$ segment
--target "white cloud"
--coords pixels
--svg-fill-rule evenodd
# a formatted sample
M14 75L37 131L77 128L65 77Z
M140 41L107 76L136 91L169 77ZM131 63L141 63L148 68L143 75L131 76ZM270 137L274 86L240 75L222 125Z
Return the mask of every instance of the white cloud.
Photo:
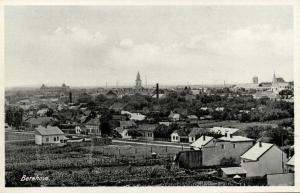
M124 48L129 48L133 47L134 43L132 39L126 38L127 39L123 39L120 43L120 46Z
M104 44L106 40L105 36L101 33L100 32L90 33L88 30L81 27L74 26L72 27L68 27L64 28L58 27L53 33L54 36L61 39L63 41L69 41L77 43L84 45L91 46L96 46Z

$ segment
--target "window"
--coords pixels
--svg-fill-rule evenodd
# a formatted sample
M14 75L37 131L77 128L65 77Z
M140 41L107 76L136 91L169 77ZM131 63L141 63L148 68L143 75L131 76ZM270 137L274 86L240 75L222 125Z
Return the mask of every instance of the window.
M49 142L49 138L47 136L46 141L47 142Z
M236 144L233 144L233 148L236 148Z
M56 141L56 137L54 137L54 141Z
M221 148L224 149L225 149L225 148L224 144L221 144Z
M178 136L176 136L176 140L178 140Z
M59 141L59 137L57 137L57 141Z

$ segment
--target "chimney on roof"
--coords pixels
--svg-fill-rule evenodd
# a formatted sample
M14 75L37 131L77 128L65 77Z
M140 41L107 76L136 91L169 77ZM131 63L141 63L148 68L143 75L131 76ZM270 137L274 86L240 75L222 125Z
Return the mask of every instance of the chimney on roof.
M205 135L203 135L203 139L205 142Z
M259 141L259 147L262 147L262 143L263 142Z

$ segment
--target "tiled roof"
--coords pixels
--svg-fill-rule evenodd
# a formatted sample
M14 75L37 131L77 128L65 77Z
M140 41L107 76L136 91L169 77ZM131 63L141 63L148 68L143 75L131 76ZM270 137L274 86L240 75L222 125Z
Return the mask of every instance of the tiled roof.
M41 126L37 126L39 127L35 128L36 133L40 135L63 135L64 133L57 127L49 126L45 127Z
M158 125L156 124L141 124L143 125L139 125L137 130L150 131L154 131Z
M241 158L255 161L266 152L273 146L273 144L267 143L261 143L261 147L260 148L259 142L257 143L241 156Z
M202 128L198 128L194 127L196 128L192 128L191 133L190 131L189 136L195 136L202 133L204 129Z

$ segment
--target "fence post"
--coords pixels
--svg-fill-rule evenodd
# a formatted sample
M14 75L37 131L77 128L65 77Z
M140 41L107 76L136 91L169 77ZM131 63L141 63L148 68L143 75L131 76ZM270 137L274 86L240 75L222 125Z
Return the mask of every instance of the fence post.
M183 150L183 144L182 146L182 152Z
M167 149L167 145L166 148L166 152L168 152Z

